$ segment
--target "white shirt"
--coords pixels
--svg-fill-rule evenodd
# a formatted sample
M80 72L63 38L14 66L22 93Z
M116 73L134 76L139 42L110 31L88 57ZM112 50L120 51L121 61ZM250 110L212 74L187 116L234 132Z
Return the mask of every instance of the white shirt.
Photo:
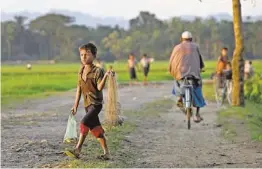
M247 73L251 73L253 71L253 67L248 63L246 63L244 67L244 72Z
M143 67L148 67L149 64L155 60L152 58L142 58L140 62Z

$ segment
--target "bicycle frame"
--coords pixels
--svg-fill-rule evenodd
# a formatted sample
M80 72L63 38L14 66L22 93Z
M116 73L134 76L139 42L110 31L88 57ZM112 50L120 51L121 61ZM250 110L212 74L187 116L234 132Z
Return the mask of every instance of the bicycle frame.
M185 80L185 84L183 86L184 94L183 101L186 109L187 108L191 108L192 104L192 93L193 85L192 85L187 81L189 80Z
M191 127L191 123L190 121L192 114L192 108L191 108L193 104L192 101L192 95L193 85L193 81L190 79L189 79L186 77L183 82L183 88L182 86L183 92L183 101L184 109L183 107L184 112L186 115L187 119L188 129L192 128Z

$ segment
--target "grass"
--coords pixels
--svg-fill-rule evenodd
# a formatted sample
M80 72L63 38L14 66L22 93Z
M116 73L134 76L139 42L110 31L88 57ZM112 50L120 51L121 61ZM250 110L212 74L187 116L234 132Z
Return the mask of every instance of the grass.
M231 140L237 135L236 133L236 129L235 127L229 119L228 121L228 117L225 117L223 112L221 112L218 117L218 123L222 124L223 126L223 128L222 133L225 138ZM216 102L213 83L204 83L203 86L202 91L203 89L203 95L205 99L209 101Z
M105 161L97 159L96 156L97 156L103 153L98 143L94 137L90 135L89 135L88 139L87 144L84 144L82 151L81 158L79 159L70 158L55 165L55 167L62 168L106 168L114 166L112 165L117 165L120 167L125 167L127 162L133 158L131 154L125 154L124 159L125 160L117 161ZM124 139L127 134L135 130L135 125L129 122L125 122L122 127L114 127L110 129L110 130L105 127L108 142L107 142L112 156L116 156L115 155L120 148L121 150L121 143Z
M136 127L132 120L124 122L122 126L110 128L105 126L106 133L108 140L108 146L113 159L108 161L102 161L95 158L102 153L102 151L98 143L93 136L89 135L87 143L83 146L81 159L76 159L70 158L61 162L58 164L51 164L58 168L126 168L130 167L134 164L137 157L129 149L129 147L125 147L123 142L128 134L135 131ZM151 103L146 104L136 111L132 110L124 112L125 116L128 116L128 119L133 119L137 120L137 117L141 118L140 120L147 118L153 117L158 114L163 112L167 112L173 105L173 101L168 99L163 100L158 100ZM46 167L45 165L42 167Z
M202 89L204 98L209 101L215 102L216 101L215 97L215 93L213 83L204 83Z
M262 106L261 104L257 104L249 101L246 101L246 106L244 107L230 107L226 109L219 112L219 116L218 120L223 126L223 133L226 138L233 138L244 132L242 130L240 131L238 127L238 126L243 127L243 125L246 125L250 133L251 139L261 141L262 143Z
M230 140L234 140L238 135L243 134L243 131L238 128L247 128L250 134L251 139L261 141L262 143L262 105L246 100L246 104L244 108L242 107L227 107L227 108L220 111L219 114L218 119L218 123L222 124L223 128L222 133L224 137ZM205 99L215 102L214 90L213 85L212 83L208 83L203 85L203 94Z
M46 64L39 64L33 65L32 70L27 70L25 65L2 65L1 70L1 97L2 105L11 102L16 102L20 100L31 98L39 97L49 95L55 92L61 92L66 91L72 89L76 87L77 75L79 68L79 63L73 63L71 64L56 64L52 65ZM151 64L151 70L149 73L148 81L155 81L174 80L169 74L167 70L168 66L168 61L157 61ZM116 72L118 76L118 83L127 82L129 79L129 75L127 70L127 66L125 62L116 62L114 63L107 63L106 66L112 65ZM202 77L205 79L209 78L210 74L214 71L216 63L215 61L205 61L206 67L206 72L202 73ZM262 67L260 67L261 61L254 61L255 72L262 72ZM137 74L138 78L140 81L143 79L143 75L142 71L138 71Z

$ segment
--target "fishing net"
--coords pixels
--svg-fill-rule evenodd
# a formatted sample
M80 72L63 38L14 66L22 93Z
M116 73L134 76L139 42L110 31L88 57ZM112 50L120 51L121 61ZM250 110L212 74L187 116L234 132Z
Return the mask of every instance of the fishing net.
M123 121L123 119L121 116L121 105L119 101L118 92L118 87L116 75L114 72L114 74L110 74L109 78L108 76L107 90L108 94L107 96L107 100L105 114L105 124L112 126L122 125Z

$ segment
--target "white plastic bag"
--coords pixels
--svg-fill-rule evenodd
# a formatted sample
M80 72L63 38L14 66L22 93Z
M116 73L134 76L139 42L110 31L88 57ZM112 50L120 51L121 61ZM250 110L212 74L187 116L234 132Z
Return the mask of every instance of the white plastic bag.
M77 135L76 120L74 115L70 114L68 120L66 131L65 135L64 136L64 142L66 143L75 142L77 139Z

